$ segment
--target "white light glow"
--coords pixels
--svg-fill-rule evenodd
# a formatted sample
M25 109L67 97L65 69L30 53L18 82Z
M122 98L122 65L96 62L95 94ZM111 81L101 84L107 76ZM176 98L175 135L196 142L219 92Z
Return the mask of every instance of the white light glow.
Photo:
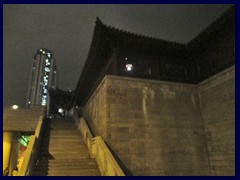
M48 72L50 72L50 69L47 67L45 67L45 71Z
M131 71L133 67L133 65L131 64L126 64L126 67L128 71Z
M61 109L60 107L58 110L59 113L62 113L63 111L62 107Z
M18 109L18 105L13 105L12 108L13 109L15 110Z
M29 101L28 104L31 104L31 101Z
M42 51L43 54L45 54L45 51Z

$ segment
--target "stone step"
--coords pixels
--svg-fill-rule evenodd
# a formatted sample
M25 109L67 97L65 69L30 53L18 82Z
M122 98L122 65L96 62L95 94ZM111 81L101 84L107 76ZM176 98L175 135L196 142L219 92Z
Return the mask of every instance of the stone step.
M78 152L76 153L71 153L65 154L67 153L63 154L65 153L51 153L51 156L56 159L59 158L63 159L65 156L66 160L67 158L72 159L80 157L89 157L89 154L84 152Z
M68 121L57 121L59 122L55 121L52 121L50 125L60 125L64 124L75 125L74 122Z
M47 176L100 176L100 172L95 170L93 171L84 171L86 172L76 171L66 172L62 172L56 171L58 172L53 172L47 173ZM33 176L46 176L46 174L42 172L35 172L34 171Z
M89 154L88 150L84 147L74 147L70 149L56 148L52 149L54 148L49 148L48 152L51 153L60 153L64 154L71 153L79 153L77 152L81 153L85 153ZM44 154L44 151L43 152Z
M46 146L46 148L48 151L53 150L60 151L64 151L62 150L69 151L67 150L71 151L72 149L77 150L84 150L88 151L86 147L82 146L81 143L74 145L67 143L63 144L69 147L65 148L64 147L62 144L63 143L58 143L60 144L53 144L49 145L52 147L47 148ZM42 150L41 152L43 152Z
M41 153L39 153L39 157L41 155L45 156L48 155L54 156L55 155L59 156L58 155L69 157L69 156L73 156L77 155L75 156L80 155L89 155L88 151L72 151L68 152L56 151L50 151L46 153L45 152Z
M66 141L56 140L57 141L50 140L48 145L44 146L46 147L50 147L49 148L56 146L63 147L72 146L70 147L81 146L81 144L83 148L83 143L82 141L74 140L70 140Z
M76 145L80 143L80 144L84 141L80 141L77 139L50 139L49 143L50 141L50 144L56 144L60 143L60 144L65 146L67 144L71 144L76 143Z
M51 167L52 166L70 166L68 167L75 166L85 166L92 165L96 166L96 162L94 161L85 160L83 161L74 162L58 161L57 162L51 161L39 161L36 166L36 167L47 166Z
M40 159L39 162L46 162L54 164L57 163L72 163L87 162L95 162L95 159L89 158L83 158L81 159Z
M68 142L67 143L55 142L54 143L50 143L49 145L49 149L56 148L64 148L64 146L68 146L74 148L75 149L83 147L82 145L81 147L81 142L75 143L77 144Z
M81 136L81 135L80 131L77 131L73 130L75 131L65 130L51 130L50 133L50 135L76 135Z
M79 154L76 156L77 155L72 155L66 156L68 155L60 155L54 154L53 157L53 159L57 159L61 160L62 159L67 159L65 158L70 159L80 159L89 158L89 155L87 154Z
M79 151L83 150L87 150L87 147L83 146L85 145L79 144L75 146L68 146L64 147L66 146L56 147L51 147L47 148L47 147L41 150L47 149L46 150L52 151L50 150L55 151L68 151L74 149L78 149Z
M75 137L71 136L69 138L67 137L60 137L62 138L54 137L50 137L50 141L78 141L83 142L81 139L81 137L73 136Z
M91 159L86 145L84 143L80 132L74 124L73 122L69 122L61 118L53 119L51 121L50 130L45 131L46 135L41 141L43 144L40 149L38 156L38 160L33 175L46 176L46 175L53 176L90 176L88 175L99 176L100 174L95 159Z
M58 126L56 125L52 126L51 124L51 129L53 130L58 129L63 130L61 129L66 130L76 130L76 127L73 125L64 125Z
M73 159L72 158L86 157L90 157L88 156L90 155L84 152L80 153L82 152L76 152L78 153L73 152L75 153L70 153L66 155L67 154L61 153L50 153L50 155L48 155L40 154L42 155L38 157L45 157L49 159L56 159L60 158L63 159L62 157Z
M54 174L70 176L69 174L81 175L88 174L86 175L91 174L93 174L100 175L99 170L97 168L89 169L79 169L81 168L70 169L67 167L62 167L64 168L53 169L49 169L46 171L47 170L36 169L34 172L35 176L37 174L46 174L47 171L48 175L52 174L52 175Z
M98 168L96 164L94 163L84 163L80 164L73 164L75 165L69 164L57 164L47 165L47 169L49 170L50 169L66 169L64 168L71 169L96 169ZM35 170L39 170L46 167L46 165L44 164L39 164L35 169Z
M57 138L61 139L72 138L77 138L81 140L83 138L80 138L80 134L50 134L50 138Z
M55 175L53 176L60 175L58 176L62 175L63 177L63 175L67 176L76 175L82 176L87 175L93 175L97 176L101 174L99 173L98 169L91 169L85 170L87 169L79 170L81 169L72 170L64 169L66 170L60 169L58 170L48 170L48 175Z
M87 163L85 162L80 164L79 163L77 164L71 164L67 163L63 164L64 163L58 164L60 163L53 164L49 164L41 163L36 166L35 169L45 169L43 168L51 169L67 167L69 169L80 168L85 169L83 168L87 169L96 168L97 170L97 166L96 163L92 162Z

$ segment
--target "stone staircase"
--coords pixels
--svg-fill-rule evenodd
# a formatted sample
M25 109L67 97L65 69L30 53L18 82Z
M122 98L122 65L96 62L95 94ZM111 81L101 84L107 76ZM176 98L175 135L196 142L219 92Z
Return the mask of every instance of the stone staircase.
M34 176L100 176L100 172L94 159L90 159L87 147L83 142L80 132L77 129L74 124L70 119L58 118L50 120L46 123L45 129L43 133L42 140L40 146L38 158L35 169L32 174Z

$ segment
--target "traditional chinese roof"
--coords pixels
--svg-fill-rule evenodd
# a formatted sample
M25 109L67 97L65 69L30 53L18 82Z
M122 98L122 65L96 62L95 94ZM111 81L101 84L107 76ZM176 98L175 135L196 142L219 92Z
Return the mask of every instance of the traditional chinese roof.
M201 44L207 42L207 40L213 38L223 31L227 29L225 28L230 28L235 25L235 9L233 5L231 8L230 8L226 11L218 18L206 28L187 44L189 49L190 48L199 47Z
M165 52L166 51L170 51L174 53L185 49L186 48L186 44L170 41L165 40L147 36L134 33L126 31L113 27L103 24L99 18L96 19L96 24L95 28L97 28L101 30L101 35L103 36L110 41L111 41L114 46L122 48L127 50L131 48L131 51L143 51L146 53L152 53L156 54Z
M183 64L186 66L192 66L195 60L190 57L190 55L195 53L199 46L201 51L202 44L207 43L210 38L215 38L222 32L226 32L225 28L229 28L229 26L234 25L234 6L227 11L219 18L192 40L187 44L169 41L146 36L130 32L106 25L98 18L96 18L94 32L90 49L88 56L81 75L76 88L76 91L72 97L71 104L75 101L83 103L83 99L85 99L84 102L92 93L92 91L97 85L100 81L103 75L111 55L112 55L114 50L135 56L144 55L149 55L153 57L157 56L158 57L172 57L173 62L170 62L178 66Z

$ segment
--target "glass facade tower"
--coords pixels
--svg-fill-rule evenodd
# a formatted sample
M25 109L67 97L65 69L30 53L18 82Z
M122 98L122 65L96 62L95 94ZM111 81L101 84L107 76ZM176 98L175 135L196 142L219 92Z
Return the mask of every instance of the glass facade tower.
M33 105L40 105L45 106L48 102L49 104L48 89L51 88L56 89L57 87L57 72L56 63L53 57L53 55L51 51L46 49L39 49L35 55L33 59L30 77L28 93L27 100L27 108L31 107Z

